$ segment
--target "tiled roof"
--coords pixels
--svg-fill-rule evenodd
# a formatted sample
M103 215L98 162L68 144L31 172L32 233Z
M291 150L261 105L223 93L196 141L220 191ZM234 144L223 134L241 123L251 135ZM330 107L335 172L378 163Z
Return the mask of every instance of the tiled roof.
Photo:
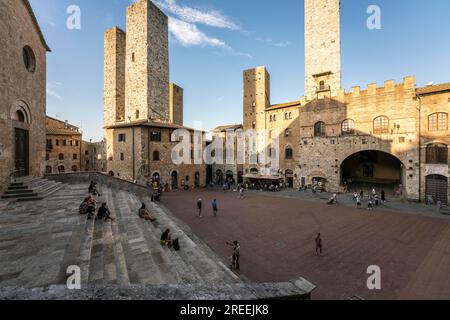
M294 102L290 102L281 104L277 104L273 105L266 109L267 110L272 110L286 108L299 106L301 105L300 101L292 101Z
M42 43L48 52L51 52L51 50L47 44L44 37L32 8L28 0L22 0L28 11L37 30L37 31Z
M68 129L54 128L47 128L46 133L49 135L66 135L70 136L75 135L79 136L83 135L81 133L77 131L73 131Z
M416 89L416 93L419 95L424 95L442 92L450 91L450 83L445 83L443 84L433 85L420 88L418 88Z
M236 124L234 125L227 125L219 126L212 130L214 132L223 132L229 130L236 130L241 129L244 127L240 124Z
M195 130L195 129L184 126L179 125L170 123L155 122L146 120L139 120L141 121L127 122L119 123L111 126L107 126L106 129L110 129L127 128L143 126L150 127L160 128L179 129L184 129L192 131Z

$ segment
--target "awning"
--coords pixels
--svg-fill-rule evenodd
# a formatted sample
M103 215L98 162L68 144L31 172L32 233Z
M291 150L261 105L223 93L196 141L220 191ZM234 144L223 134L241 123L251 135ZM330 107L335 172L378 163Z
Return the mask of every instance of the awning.
M247 174L242 177L244 178L250 179L265 180L281 180L285 177L277 176L267 176L259 175Z

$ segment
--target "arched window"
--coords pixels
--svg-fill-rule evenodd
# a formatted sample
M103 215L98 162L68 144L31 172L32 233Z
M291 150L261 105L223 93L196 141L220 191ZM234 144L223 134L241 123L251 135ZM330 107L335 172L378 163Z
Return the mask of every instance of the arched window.
M58 167L58 172L60 173L64 173L65 171L65 167L61 165L61 166Z
M153 154L153 161L160 161L160 155L159 151L154 151Z
M77 172L78 170L77 166L73 165L75 166L72 166L71 171L73 172ZM86 171L88 171L87 169Z
M448 146L444 144L431 144L427 146L426 151L426 163L429 164L448 164Z
M64 160L64 155L65 154L61 153L58 155L58 159L60 160Z
M389 118L388 118L384 116L381 116L374 119L373 130L374 130L374 134L388 134L389 132Z
M46 174L51 174L52 172L52 167L50 166L46 166L46 171L45 169Z
M288 159L292 159L293 157L293 149L289 147L287 149L286 147L285 154L285 158Z
M326 134L326 126L324 122L317 122L314 126L314 136L317 137L324 137Z
M428 130L431 131L444 131L448 130L448 114L446 113L435 113L428 116Z
M135 118L138 119L139 119L140 114L139 111L140 110L136 110L135 114Z
M16 115L17 121L22 122L24 123L26 120L26 118L24 114L21 110L17 110L16 113Z
M354 134L355 132L355 125L354 121L350 119L347 119L342 122L342 133L343 135L347 135Z

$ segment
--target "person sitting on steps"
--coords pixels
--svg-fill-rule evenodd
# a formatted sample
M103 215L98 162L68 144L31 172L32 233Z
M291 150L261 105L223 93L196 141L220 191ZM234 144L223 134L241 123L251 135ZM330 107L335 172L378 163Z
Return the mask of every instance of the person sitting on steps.
M84 201L82 205L80 207L80 214L85 214L81 212L83 205L83 208L86 208L86 212L84 212L88 214L88 219L92 219L95 213L97 203L93 196L91 195L89 195Z
M98 192L97 186L97 183L92 181L91 182L89 188L89 194L91 194L95 196L97 195L100 196L102 195Z
M171 238L170 229L166 229L166 230L162 235L160 241L161 246L166 246L170 248L171 246L172 248L172 242Z
M101 207L99 209L97 215L97 219L102 220L100 219L104 219L105 223L108 220L114 221L114 218L111 217L111 214L109 209L106 203L103 203Z
M149 210L146 207L145 203L142 203L142 207L139 210L139 217L142 219L146 219L144 220L153 222L157 220L156 218L151 217Z

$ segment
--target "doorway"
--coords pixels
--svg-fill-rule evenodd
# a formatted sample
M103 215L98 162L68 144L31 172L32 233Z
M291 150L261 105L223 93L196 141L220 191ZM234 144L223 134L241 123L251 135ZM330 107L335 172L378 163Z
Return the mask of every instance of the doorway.
M171 184L172 190L177 190L178 188L178 174L175 170L173 173L172 171L171 178Z
M29 175L29 135L28 131L16 128L15 131L15 172L14 177L23 177Z

